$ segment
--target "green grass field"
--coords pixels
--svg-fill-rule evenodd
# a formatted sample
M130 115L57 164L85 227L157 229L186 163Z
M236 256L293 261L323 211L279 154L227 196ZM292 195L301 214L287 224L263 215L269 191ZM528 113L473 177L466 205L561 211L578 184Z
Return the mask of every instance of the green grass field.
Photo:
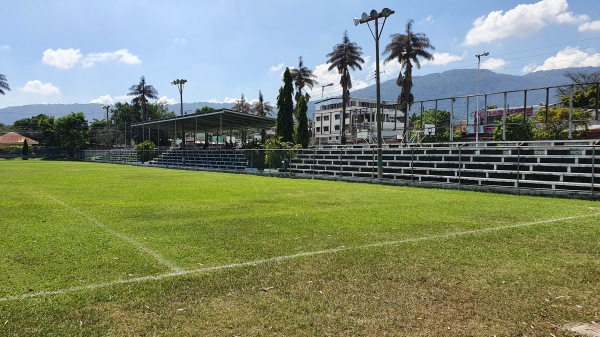
M0 336L13 336L465 336L574 336L561 328L568 322L600 322L600 204L596 202L313 180L302 180L91 163L16 159L0 161L1 216L0 221Z

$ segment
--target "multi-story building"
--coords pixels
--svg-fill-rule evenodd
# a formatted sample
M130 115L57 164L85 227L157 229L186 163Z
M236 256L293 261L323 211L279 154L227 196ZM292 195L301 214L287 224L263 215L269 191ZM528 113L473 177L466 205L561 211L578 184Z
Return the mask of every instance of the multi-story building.
M377 128L376 127L376 100L372 99L356 98L351 98L346 108L346 113L344 123L344 130L346 137L348 143L376 143ZM313 145L335 144L339 144L341 140L342 110L342 99L339 97L335 98L329 98L315 102L316 109L313 122ZM396 104L382 101L382 138L388 142L400 141L402 139L404 127L404 114L398 109Z

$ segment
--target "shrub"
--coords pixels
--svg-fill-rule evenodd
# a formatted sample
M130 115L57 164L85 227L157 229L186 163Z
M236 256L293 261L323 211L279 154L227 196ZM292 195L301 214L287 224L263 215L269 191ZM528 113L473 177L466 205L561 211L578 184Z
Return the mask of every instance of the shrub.
M152 159L156 157L158 153L155 149L155 144L151 141L147 140L143 142L135 145L135 149L137 154L137 158L143 163Z

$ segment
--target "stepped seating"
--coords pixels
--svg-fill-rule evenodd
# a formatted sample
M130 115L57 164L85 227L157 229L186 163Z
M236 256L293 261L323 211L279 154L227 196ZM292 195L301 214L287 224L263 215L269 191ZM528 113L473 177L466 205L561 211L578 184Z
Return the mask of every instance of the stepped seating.
M600 150L589 146L564 146L560 147L541 144L541 146L520 147L514 146L481 147L467 146L462 147L456 146L386 148L382 150L383 168L383 177L387 179L408 181L412 183L439 183L469 185L484 188L499 187L521 189L538 189L574 192L600 192ZM377 157L376 150L372 148L349 148L341 149L329 148L302 152L290 162L290 172L299 175L327 175L336 177L377 178Z
M169 167L177 166L201 169L228 170L245 170L247 166L247 160L243 151L238 151L231 149L197 149L193 150L168 150L149 162L150 165Z

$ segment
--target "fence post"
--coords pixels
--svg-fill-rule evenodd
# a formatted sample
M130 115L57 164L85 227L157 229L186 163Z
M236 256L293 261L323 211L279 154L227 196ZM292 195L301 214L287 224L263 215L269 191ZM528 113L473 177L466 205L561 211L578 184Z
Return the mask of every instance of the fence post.
M521 147L523 144L523 142L519 143L517 143L517 169L516 184L517 194L520 194L520 188L519 184L520 182L520 151Z
M340 181L342 178L342 153L343 149L341 146L339 149L340 153L339 154L339 169Z
M596 151L596 146L600 144L600 141L596 141L592 146L592 163L591 176L592 174L591 181L591 196L592 200L594 198L595 190L595 171Z
M414 182L414 147L411 147L411 183ZM403 150L404 152L404 149Z
M462 147L466 144L464 143L463 143L459 145L459 149L458 174L458 183L459 189L460 189L462 185L461 181L462 165Z
M372 153L372 179L375 179L375 166L376 168L375 164L376 162L375 155L375 150L372 148L371 147Z

